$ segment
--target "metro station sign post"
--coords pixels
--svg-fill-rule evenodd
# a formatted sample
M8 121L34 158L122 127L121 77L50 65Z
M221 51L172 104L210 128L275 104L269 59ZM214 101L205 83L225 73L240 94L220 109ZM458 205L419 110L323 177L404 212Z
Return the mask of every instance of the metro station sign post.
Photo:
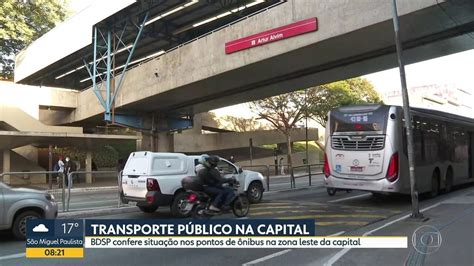
M260 33L228 42L225 45L225 54L231 54L243 50L267 44L289 38L293 37L318 30L318 23L317 18L311 18L277 28Z

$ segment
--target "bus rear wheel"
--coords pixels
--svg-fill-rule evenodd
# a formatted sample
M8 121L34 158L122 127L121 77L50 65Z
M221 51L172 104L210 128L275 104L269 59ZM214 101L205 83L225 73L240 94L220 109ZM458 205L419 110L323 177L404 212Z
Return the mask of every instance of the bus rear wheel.
M447 193L451 191L453 186L453 173L451 169L448 169L447 173L446 174L445 192Z
M440 181L439 173L438 171L434 171L432 177L431 182L431 186L430 197L436 197L439 193L440 185L439 179Z

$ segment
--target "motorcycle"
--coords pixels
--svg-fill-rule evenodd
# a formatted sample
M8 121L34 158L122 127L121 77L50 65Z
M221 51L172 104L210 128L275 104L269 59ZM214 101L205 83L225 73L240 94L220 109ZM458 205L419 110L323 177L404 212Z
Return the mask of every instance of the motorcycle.
M209 209L212 201L212 197L203 191L203 186L197 183L197 181L191 177L183 179L182 184L188 194L187 198L184 203L185 204L184 211L190 211L192 217L198 219L209 218L214 216L218 216L227 212L223 211L214 211ZM238 189L240 185L237 180L233 179L227 184L232 188L234 192L233 198L230 205L230 209L236 217L244 217L248 215L250 208L250 204L248 199L245 194L239 194Z

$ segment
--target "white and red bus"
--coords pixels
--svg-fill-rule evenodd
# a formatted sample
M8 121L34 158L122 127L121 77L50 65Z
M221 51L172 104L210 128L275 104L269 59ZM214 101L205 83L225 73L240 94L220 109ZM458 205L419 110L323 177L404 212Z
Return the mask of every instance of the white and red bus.
M336 108L330 111L326 128L326 145L324 169L326 187L330 189L361 190L377 193L410 193L406 135L402 107L385 105L355 105ZM450 191L453 186L474 181L473 175L474 159L474 119L438 111L418 108L411 108L414 142L416 187L419 193L429 192L433 196L437 195L441 190Z

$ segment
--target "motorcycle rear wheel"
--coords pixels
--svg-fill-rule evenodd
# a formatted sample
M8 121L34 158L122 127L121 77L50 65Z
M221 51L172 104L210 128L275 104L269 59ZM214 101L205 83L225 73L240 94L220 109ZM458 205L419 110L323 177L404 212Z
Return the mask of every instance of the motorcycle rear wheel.
M250 209L250 205L249 201L247 197L242 195L240 196L239 196L233 201L232 206L232 210L233 214L237 217L244 217L248 215Z
M210 216L207 215L206 210L206 206L201 204L196 204L191 211L191 214L194 219L208 219Z

